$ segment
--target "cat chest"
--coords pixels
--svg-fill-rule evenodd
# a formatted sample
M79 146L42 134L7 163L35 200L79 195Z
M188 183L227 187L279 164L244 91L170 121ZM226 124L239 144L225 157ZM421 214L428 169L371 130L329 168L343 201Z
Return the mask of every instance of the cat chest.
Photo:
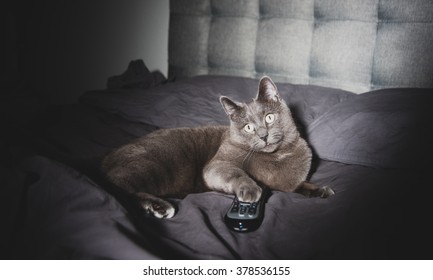
M254 161L250 162L246 170L249 175L255 179L269 186L277 184L282 176L281 172L288 166L288 162L279 160L272 158L265 159L261 158L262 159L255 159Z
M285 191L291 191L299 185L304 179L304 175L302 170L299 170L299 166L290 155L283 158L276 156L271 157L259 157L252 161L246 169L246 172L257 181L273 189Z

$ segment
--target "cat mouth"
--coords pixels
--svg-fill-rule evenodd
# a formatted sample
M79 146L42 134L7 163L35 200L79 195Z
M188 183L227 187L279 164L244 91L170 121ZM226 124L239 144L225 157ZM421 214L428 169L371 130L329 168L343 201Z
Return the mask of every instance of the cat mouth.
M263 152L267 152L270 153L275 151L279 146L282 141L280 140L278 140L274 142L263 142L263 147L261 147L261 149Z
M273 142L266 141L265 143L266 145L264 146L268 146L279 145L283 142L283 138L279 138L275 139L275 137Z

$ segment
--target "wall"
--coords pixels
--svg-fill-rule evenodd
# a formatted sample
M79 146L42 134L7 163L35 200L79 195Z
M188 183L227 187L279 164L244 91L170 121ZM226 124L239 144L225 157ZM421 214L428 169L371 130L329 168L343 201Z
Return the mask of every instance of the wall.
M2 42L0 45L0 82L3 89L5 85L17 82L18 76L18 62L17 55L16 32L16 18L14 5L10 2L2 3L0 10L0 33L2 36ZM5 92L0 91L0 95Z
M150 70L159 70L167 76L167 58L169 7L169 0L130 0L126 1L110 0L74 1L58 0L20 1L16 6L18 54L20 71L28 84L34 91L48 96L51 102L57 104L75 102L80 95L88 90L105 88L107 77L123 73L130 61L136 59L143 59Z

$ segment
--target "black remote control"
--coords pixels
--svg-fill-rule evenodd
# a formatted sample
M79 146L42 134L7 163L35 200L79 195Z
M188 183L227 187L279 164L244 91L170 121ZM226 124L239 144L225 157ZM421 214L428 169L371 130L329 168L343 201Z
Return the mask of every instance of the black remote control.
M229 228L235 231L240 232L248 232L256 230L261 224L263 220L264 214L265 203L270 190L266 187L262 189L262 194L259 201L251 203L241 201L235 196L231 205L225 216L225 222Z

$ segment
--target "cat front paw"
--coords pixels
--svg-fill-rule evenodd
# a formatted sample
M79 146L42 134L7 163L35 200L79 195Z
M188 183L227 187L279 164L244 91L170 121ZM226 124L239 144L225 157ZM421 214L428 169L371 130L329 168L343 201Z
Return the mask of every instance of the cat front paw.
M241 187L236 190L236 195L240 201L247 202L255 202L259 200L261 196L262 192L262 190L260 187L256 186L243 186L245 187Z

